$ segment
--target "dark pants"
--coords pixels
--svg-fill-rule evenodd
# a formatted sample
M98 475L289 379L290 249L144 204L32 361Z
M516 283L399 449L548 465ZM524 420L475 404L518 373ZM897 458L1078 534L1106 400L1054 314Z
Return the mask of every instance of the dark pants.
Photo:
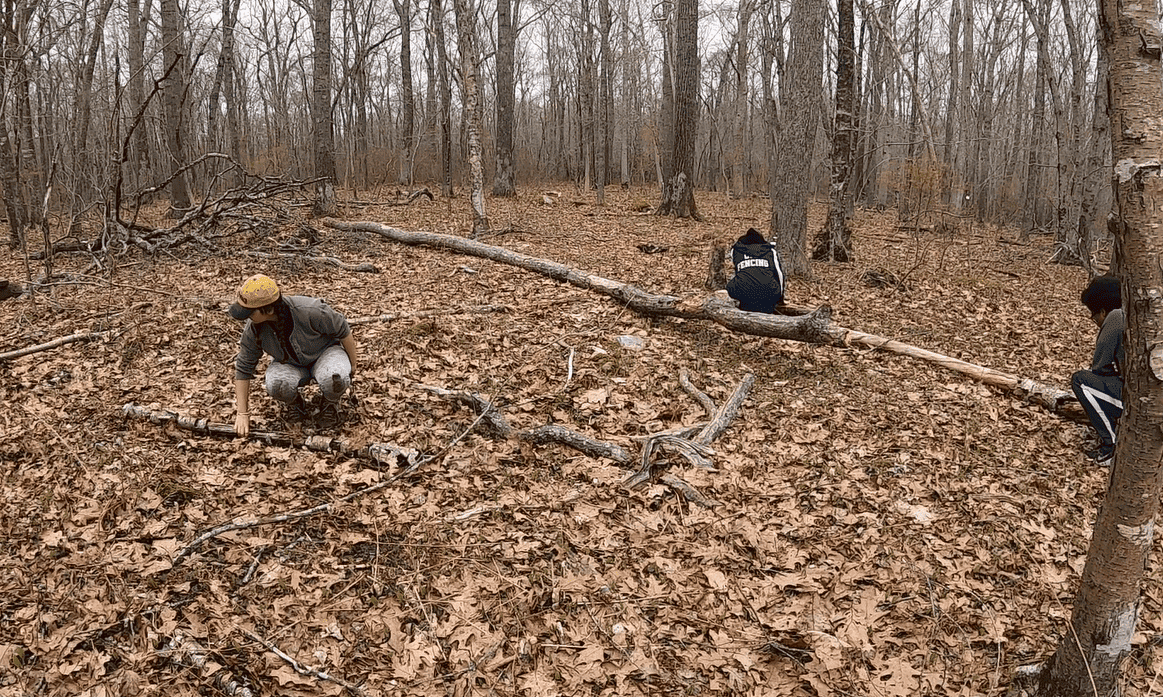
M1101 376L1089 370L1082 370L1073 374L1071 380L1073 391L1098 434L1101 445L1113 445L1117 438L1117 422L1123 411L1123 403L1121 397L1123 382L1121 376Z
M767 289L757 289L743 286L733 282L728 284L727 289L729 296L738 302L739 309L744 311L770 314L774 312L774 308L782 302L782 297Z

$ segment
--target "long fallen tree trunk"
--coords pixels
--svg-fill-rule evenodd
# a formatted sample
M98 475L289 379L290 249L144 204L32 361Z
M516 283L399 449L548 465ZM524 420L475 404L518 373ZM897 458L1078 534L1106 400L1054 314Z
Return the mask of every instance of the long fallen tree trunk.
M738 333L840 347L862 346L931 362L980 382L1005 390L1067 418L1085 423L1086 417L1073 394L1053 386L974 364L884 337L837 326L831 323L832 309L825 305L799 315L769 315L741 311L729 300L719 295L682 297L649 293L635 286L608 279L559 263L461 237L436 233L408 231L368 221L350 222L326 217L324 224L337 230L369 232L399 243L443 249L511 265L616 299L622 305L643 315L711 321Z

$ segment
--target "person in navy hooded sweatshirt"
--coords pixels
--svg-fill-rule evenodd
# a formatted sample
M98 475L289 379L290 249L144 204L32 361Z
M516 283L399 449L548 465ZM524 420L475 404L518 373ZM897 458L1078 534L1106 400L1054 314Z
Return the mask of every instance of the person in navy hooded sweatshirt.
M1090 368L1072 374L1072 388L1098 437L1098 448L1086 454L1099 464L1107 464L1114 456L1118 421L1123 411L1123 368L1126 359L1123 336L1126 326L1122 305L1119 280L1111 276L1101 276L1094 279L1081 294L1081 301L1089 311L1093 322L1100 327Z
M739 310L772 314L776 306L783 304L785 279L775 247L764 238L760 232L752 228L735 242L732 248L732 258L735 274L727 285L728 295L739 303Z

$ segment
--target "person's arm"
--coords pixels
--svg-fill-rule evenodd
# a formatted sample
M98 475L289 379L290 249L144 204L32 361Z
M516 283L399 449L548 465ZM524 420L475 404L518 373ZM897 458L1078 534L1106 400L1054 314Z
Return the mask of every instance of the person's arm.
M357 364L357 345L351 332L345 338L340 341L341 346L343 347L349 359L351 366L351 377L354 378Z
M245 439L249 433L250 424L249 403L249 396L251 385L251 380L247 379L235 379L235 386L236 416L235 427L235 431L238 436Z
M1119 321L1121 317L1121 311L1117 316L1111 311L1103 323L1096 340L1096 345L1090 370L1097 372L1102 371L1115 362L1118 347L1123 329L1123 323Z

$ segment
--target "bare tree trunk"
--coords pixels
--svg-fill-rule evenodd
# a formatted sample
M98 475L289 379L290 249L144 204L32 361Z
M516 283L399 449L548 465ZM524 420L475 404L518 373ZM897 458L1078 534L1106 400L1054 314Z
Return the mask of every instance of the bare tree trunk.
M447 48L444 29L444 11L439 0L430 0L431 19L437 51L437 71L439 78L439 105L440 147L439 155L442 186L442 195L447 199L453 196L451 149L451 90L449 74L451 70L451 64L447 55Z
M661 196L665 198L664 186L672 178L674 171L674 152L673 147L675 127L675 99L674 84L675 48L673 24L673 12L667 11L669 4L656 5L666 13L662 16L655 18L660 27L663 39L663 49L661 69L661 104L659 108L659 123L657 133L656 154L660 191Z
M944 151L942 155L952 174L951 166L955 159L955 141L957 128L958 106L961 62L960 57L960 35L962 19L962 9L959 0L953 0L950 4L949 37L948 46L950 83L946 111ZM946 180L946 186L951 188L952 182Z
M781 102L783 113L776 130L776 145L771 172L771 236L776 242L785 273L793 276L808 277L811 273L807 250L807 211L810 194L810 170L819 114L819 94L821 89L823 29L824 20L823 5L819 0L793 0L790 31L792 38L786 80L781 82Z
M598 0L599 24L599 65L597 115L596 162L596 200L598 205L604 205L604 192L608 177L610 147L611 83L611 55L610 34L612 26L612 17L609 0Z
M143 7L141 0L127 0L128 33L127 58L129 73L128 77L129 113L135 119L142 111L146 97L145 92L144 58L145 30L148 26L152 0L145 0ZM129 168L132 188L137 188L139 182L148 179L149 148L145 124L139 121L133 121L130 125L134 130L130 138L129 162L133 165Z
M754 8L752 0L741 0L739 10L739 15L735 41L736 58L735 91L732 131L730 193L738 198L748 187L746 177L750 160L748 156L752 149L750 141L750 83L749 66L750 20Z
M1035 29L1037 53L1034 87L1034 106L1031 118L1031 131L1027 161L1027 173L1024 181L1023 204L1023 218L1020 235L1023 242L1029 241L1030 233L1041 223L1038 212L1042 189L1041 184L1043 177L1042 169L1039 165L1045 142L1045 100L1046 86L1052 78L1049 74L1048 38L1041 28L1049 11L1050 0L1040 0L1038 7L1031 6L1028 0L1022 0L1027 16Z
M9 245L12 250L20 248L24 240L24 230L27 224L26 207L19 181L16 153L5 125L0 124L0 183L3 187L3 196L8 225L10 229Z
M191 200L185 168L187 164L184 140L185 135L182 114L183 93L186 85L185 54L179 0L161 0L163 55L166 66L175 66L167 74L162 87L166 118L166 141L170 163L170 180L169 184L171 215L178 218L191 208Z
M1086 78L1078 30L1074 23L1069 0L1061 0L1063 22L1068 40L1071 72L1071 86L1068 104L1065 109L1065 124L1060 111L1058 130L1066 130L1066 138L1060 138L1059 170L1061 174L1058 207L1058 220L1054 261L1068 265L1081 265L1083 256L1077 222L1081 196L1080 177L1078 162L1082 140L1082 104Z
M475 15L476 7L469 4L471 0L454 0L454 9L458 31L458 43L461 59L465 119L468 141L468 159L470 167L471 183L470 199L473 212L473 239L489 233L489 223L485 208L484 177L481 137L482 128L480 88L478 74L479 54L477 48Z
M1163 125L1157 118L1163 111L1163 72L1160 67L1158 8L1154 0L1138 3L1103 0L1099 7L1100 40L1107 46L1110 70L1111 127L1117 212L1116 222L1123 307L1127 317L1124 404L1108 491L1098 514L1071 621L1071 629L1039 676L1038 695L1059 697L1119 694L1120 663L1130 655L1160 498L1163 451L1163 370L1163 269L1156 263L1163 250L1163 172L1158 157L1163 148Z
M973 188L972 174L975 168L971 158L971 145L976 135L973 131L974 120L972 115L977 105L972 102L972 83L976 77L974 62L976 57L974 44L975 22L973 0L964 0L963 13L962 47L960 58L961 68L959 90L959 120L961 127L961 136L958 142L955 163L953 169L956 179L953 191L955 196L953 202L955 210L960 211L965 207L969 193Z
M620 183L623 190L629 189L632 178L630 164L631 121L630 116L631 103L635 101L637 91L632 89L632 76L637 76L639 61L636 59L639 53L627 50L630 45L630 33L628 0L623 0L620 9L622 20L622 29L621 34L623 50L622 77L621 89L622 97L619 113L620 135L619 141L620 159ZM636 57L632 61L631 56Z
M851 261L853 257L851 229L848 223L852 209L852 195L849 186L854 135L853 114L855 107L854 77L855 59L854 16L853 0L838 0L838 14L837 73L835 119L831 158L832 173L828 215L813 256L817 259L842 262Z
M496 174L493 186L493 196L509 197L516 196L514 162L514 132L515 84L514 71L516 36L515 16L519 22L519 3L514 3L510 0L497 0L497 47L496 70Z
M211 146L230 153L236 163L240 160L239 151L236 96L234 92L234 31L237 19L239 0L222 0L222 41L210 94L208 100L208 114L207 129ZM221 126L219 101L220 95L225 106L226 115L225 124ZM227 184L234 185L237 173L233 173Z
M79 91L77 96L76 135L72 147L74 160L73 191L84 201L90 201L95 190L96 174L91 168L92 145L89 141L90 122L92 113L92 89L98 51L104 38L104 26L112 5L112 0L102 0L93 19L92 34L81 62Z
M412 0L393 0L401 26L401 45L400 62L402 86L401 91L401 151L399 171L400 182L406 186L411 186L413 182L413 162L415 147L415 101L412 71L411 48Z
M1078 232L1082 262L1092 276L1101 273L1096 267L1093 256L1100 231L1105 230L1111 210L1099 210L1099 189L1105 182L1105 178L1098 175L1106 163L1111 144L1108 96L1109 67L1105 42L1099 41L1097 49L1095 90L1093 104L1090 147L1085 169L1087 176L1083 180L1084 191L1078 221Z
M578 105L580 170L582 174L582 189L588 192L593 185L594 179L593 167L595 138L594 95L593 25L589 0L580 0L580 35L578 63Z
M674 134L672 143L673 169L669 179L663 183L662 199L657 210L658 215L672 215L676 217L701 219L694 199L693 186L695 142L698 130L698 107L697 0L676 0L675 5L675 31Z
M332 0L313 0L311 16L313 41L312 102L311 106L312 122L312 139L314 154L314 175L318 180L316 184L317 198L314 211L318 215L334 215L338 207L335 188L337 178L333 127L332 96L332 67L331 24Z

